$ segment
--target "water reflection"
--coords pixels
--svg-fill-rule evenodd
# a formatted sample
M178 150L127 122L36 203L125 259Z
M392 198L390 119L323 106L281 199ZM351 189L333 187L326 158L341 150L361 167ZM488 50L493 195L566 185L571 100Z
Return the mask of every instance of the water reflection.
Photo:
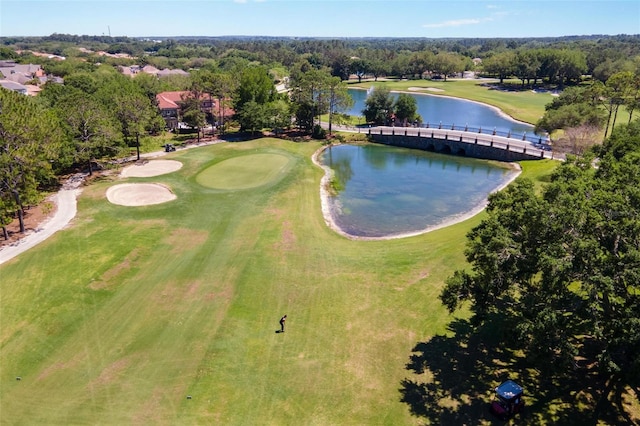
M437 226L468 214L484 204L489 193L502 186L517 174L513 169L502 167L486 161L386 146L372 145L358 146L342 145L328 148L321 158L322 162L334 170L337 182L334 186L336 193L329 201L333 221L344 233L361 237L382 237L416 232Z

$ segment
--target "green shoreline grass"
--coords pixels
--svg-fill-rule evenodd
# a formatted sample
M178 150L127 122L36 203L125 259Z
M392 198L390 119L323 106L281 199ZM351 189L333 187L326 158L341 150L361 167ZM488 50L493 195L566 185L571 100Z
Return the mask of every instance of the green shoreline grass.
M133 208L111 205L105 198L105 190L120 180L103 180L85 188L79 200L79 213L71 226L37 247L0 266L0 421L4 424L417 424L424 421L411 415L398 390L403 379L412 374L405 369L416 344L445 333L452 318L436 298L447 276L464 265L465 233L482 219L483 213L461 223L420 236L388 241L350 241L327 228L321 213L319 183L323 172L310 159L321 143L293 143L270 138L242 143L227 143L178 152L170 157L185 163L181 171L152 178L130 178L126 182L158 182L169 186L178 196L176 201L154 206ZM221 191L197 184L198 174L227 160L254 154L278 154L292 160L287 173L268 184L238 191ZM544 179L555 163L546 161L524 166L523 175ZM275 334L279 317L288 313L287 333Z

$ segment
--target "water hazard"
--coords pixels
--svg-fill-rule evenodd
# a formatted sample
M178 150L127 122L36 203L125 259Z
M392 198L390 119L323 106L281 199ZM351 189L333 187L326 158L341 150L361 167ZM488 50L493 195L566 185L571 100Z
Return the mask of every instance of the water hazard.
M491 129L504 133L511 132L518 134L533 133L533 126L528 124L516 121L503 114L499 110L480 103L454 98L424 94L409 94L416 99L418 112L421 116L424 124L428 123L432 127L436 127L441 123L445 125L467 126L476 128ZM362 117L362 111L365 107L365 102L367 95L367 90L349 89L349 93L354 101L353 107L344 113L357 117ZM397 97L398 93L392 93L392 96Z
M375 238L397 236L417 233L460 220L480 210L486 202L488 194L503 186L516 176L518 172L511 168L487 161L387 146L371 145L359 146L341 145L329 148L322 154L321 161L335 171L334 186L338 191L329 201L333 222L345 233L353 236Z

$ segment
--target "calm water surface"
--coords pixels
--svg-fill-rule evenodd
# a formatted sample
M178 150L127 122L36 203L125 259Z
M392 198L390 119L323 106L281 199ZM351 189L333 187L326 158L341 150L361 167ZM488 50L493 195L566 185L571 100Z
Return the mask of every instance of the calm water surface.
M467 125L470 127L491 129L496 128L497 131L518 133L533 133L533 126L513 120L495 109L479 103L459 99L423 94L409 94L416 99L418 112L421 116L424 123L428 123L433 127L440 123L461 126ZM349 93L354 100L354 106L346 113L353 116L359 117L363 116L362 111L365 107L365 102L367 95L367 90L349 89ZM398 94L392 93L395 99Z
M335 224L343 231L350 235L362 237L382 237L419 232L465 216L484 204L488 194L502 186L518 173L512 169L500 167L486 161L394 147L374 145L357 146L341 145L326 149L321 158L322 162L334 170L341 189L329 202Z

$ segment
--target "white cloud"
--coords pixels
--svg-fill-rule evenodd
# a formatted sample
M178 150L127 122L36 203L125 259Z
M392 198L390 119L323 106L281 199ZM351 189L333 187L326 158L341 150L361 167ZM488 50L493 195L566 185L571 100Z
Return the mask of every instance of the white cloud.
M484 20L478 19L460 19L458 20L451 20L438 23L426 24L423 25L424 28L435 28L456 27L471 25L480 24ZM487 19L483 19L486 21Z

